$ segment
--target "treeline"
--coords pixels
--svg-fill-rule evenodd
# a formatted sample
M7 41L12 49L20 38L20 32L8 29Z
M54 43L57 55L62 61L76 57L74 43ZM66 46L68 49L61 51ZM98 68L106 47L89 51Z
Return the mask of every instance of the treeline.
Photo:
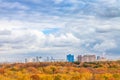
M82 63L78 62L75 62L73 63L80 67L84 67L88 68L86 67L97 68L102 68L100 67L107 68L120 68L120 61L119 60L117 61L103 61L99 62L101 61L91 62L86 62Z
M72 63L64 62L47 62L31 63L22 63L6 64L0 64L0 80L120 80L120 61L108 61L104 62L88 62L82 63L76 62Z

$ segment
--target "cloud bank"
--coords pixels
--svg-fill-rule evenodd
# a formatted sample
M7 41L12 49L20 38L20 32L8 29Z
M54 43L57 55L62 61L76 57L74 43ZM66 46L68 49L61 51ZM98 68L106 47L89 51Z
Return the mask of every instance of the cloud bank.
M0 3L0 53L7 54L12 54L38 52L50 54L62 55L62 53L72 53L76 54L93 53L99 55L103 54L101 53L106 53L106 55L119 56L120 51L119 49L120 42L119 44L120 38L120 7L120 0L110 0L112 1L104 0L52 0L23 0L25 1L17 0L18 1L10 0L12 1L6 0L1 0Z

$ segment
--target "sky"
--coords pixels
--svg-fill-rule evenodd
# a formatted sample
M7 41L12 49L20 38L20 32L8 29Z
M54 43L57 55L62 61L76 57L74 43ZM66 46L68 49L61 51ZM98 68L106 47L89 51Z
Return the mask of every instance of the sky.
M120 0L0 0L0 55L12 56L14 59L14 55L30 55L32 56L37 54L41 55L52 56L56 56L61 58L65 57L66 54L70 53L76 55L80 54L82 55L87 54L104 55L110 58L120 58L120 4Z

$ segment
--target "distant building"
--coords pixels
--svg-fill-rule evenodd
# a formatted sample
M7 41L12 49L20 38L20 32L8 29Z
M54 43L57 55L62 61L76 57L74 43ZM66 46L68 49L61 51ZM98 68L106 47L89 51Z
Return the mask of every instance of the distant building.
M82 62L82 55L78 55L77 60L78 62Z
M67 54L67 61L70 62L74 62L74 55L69 54L68 56Z
M99 56L97 56L97 60L100 60L101 57Z
M39 56L35 57L36 58L33 57L25 58L25 63L30 62L42 62L42 57L37 57Z
M25 63L27 63L28 62L26 57L25 59Z
M50 57L46 57L45 61L48 62L55 62L55 60L52 56Z
M82 55L84 56L78 55L77 59L79 63L80 62L92 62L96 61L96 56L94 55Z
M35 62L41 62L42 61L42 57L40 56L36 56Z
M55 59L51 56L50 62L55 62Z
M39 58L40 57L36 56L36 62L39 62Z
M107 61L107 59L105 57L97 56L97 61Z
M96 61L96 56L94 55L84 55L82 59L82 62L92 62Z

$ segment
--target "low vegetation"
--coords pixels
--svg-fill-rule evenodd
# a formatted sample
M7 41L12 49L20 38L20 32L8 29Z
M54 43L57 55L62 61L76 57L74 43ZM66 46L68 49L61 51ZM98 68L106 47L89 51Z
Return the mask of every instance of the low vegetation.
M104 62L97 62L81 63L77 62L73 63L63 62L48 62L32 63L22 63L6 64L0 64L0 80L120 80L120 61L108 61Z

